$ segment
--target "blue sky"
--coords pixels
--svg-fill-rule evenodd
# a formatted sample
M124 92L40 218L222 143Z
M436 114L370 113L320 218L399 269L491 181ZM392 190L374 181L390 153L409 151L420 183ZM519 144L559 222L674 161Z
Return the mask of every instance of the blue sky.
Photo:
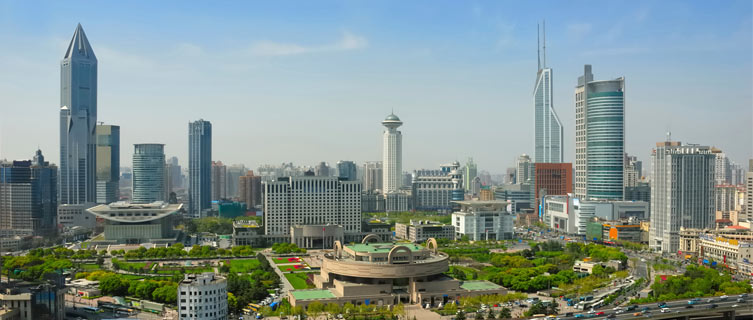
M0 111L0 158L17 159L29 158L38 144L51 161L58 163L59 64L77 23L81 22L99 60L99 121L121 125L122 163L130 164L134 143L165 142L167 156L178 156L185 165L187 150L187 122L203 117L214 124L213 157L226 163L243 163L255 169L259 164L289 162L311 165L319 161L354 160L358 162L381 159L381 120L393 109L404 122L404 169L433 168L442 163L474 157L480 168L496 174L513 165L518 153L532 153L533 129L532 91L536 72L536 22L547 20L547 65L554 69L555 107L565 126L567 162L574 157L574 86L585 64L592 64L596 79L626 78L627 151L648 162L652 147L669 129L676 140L718 146L739 163L746 163L753 149L753 9L750 1L355 1L187 2L183 1L83 2L0 1L0 40L4 44L0 60Z

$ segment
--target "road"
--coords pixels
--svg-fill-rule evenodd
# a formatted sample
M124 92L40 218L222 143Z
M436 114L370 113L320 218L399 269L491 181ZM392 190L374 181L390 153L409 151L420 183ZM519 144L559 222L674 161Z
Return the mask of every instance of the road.
M725 301L719 301L719 297L711 298L703 298L695 305L691 308L687 308L688 304L688 300L667 301L667 306L669 310L668 316L673 315L679 316L684 315L692 315L701 312L706 312L710 311L710 305L715 304L720 308L729 308L736 304L740 306L736 308L740 311L753 311L753 297L746 298L744 302L737 302L738 296L731 296ZM663 314L657 303L644 304L637 305L636 309L631 311L626 311L619 313L615 310L609 309L595 310L598 312L604 312L604 315L594 316L589 318L595 319L606 319L610 314L615 314L615 319L636 319L635 312L639 312L645 307L648 312L643 312L642 316L649 318L658 316ZM569 320L587 318L592 315L585 312L568 317L561 317L558 319ZM708 302L709 299L713 299L715 302ZM581 318L576 315L583 315ZM625 306L620 308L624 310Z

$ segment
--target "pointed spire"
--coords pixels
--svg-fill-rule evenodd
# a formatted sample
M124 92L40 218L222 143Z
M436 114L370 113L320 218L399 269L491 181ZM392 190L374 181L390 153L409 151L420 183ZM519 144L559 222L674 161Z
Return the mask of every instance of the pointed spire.
M64 59L69 59L75 56L83 57L83 58L96 60L96 57L91 47L84 31L80 23L79 23L75 31L71 41L64 57Z
M543 56L543 67L546 68L546 27L545 20L543 20L543 25L542 29L543 37L543 46L542 50Z
M541 70L541 64L540 45L541 47L540 40L540 24L537 23L537 56L538 66L538 70Z

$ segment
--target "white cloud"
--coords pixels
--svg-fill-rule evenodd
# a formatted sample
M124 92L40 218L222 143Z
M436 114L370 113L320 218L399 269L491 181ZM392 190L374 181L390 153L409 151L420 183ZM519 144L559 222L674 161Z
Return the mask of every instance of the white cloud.
M285 43L266 41L261 41L254 44L249 48L249 52L254 55L263 56L282 56L321 52L330 52L354 50L361 49L367 47L368 43L367 39L361 36L353 34L349 32L343 32L341 38L336 42L329 44L314 46L308 46L290 43Z

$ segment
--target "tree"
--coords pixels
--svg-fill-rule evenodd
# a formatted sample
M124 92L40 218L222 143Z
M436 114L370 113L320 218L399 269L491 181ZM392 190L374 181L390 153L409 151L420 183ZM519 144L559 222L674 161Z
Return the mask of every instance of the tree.
M96 261L96 264L101 267L104 263L104 258L101 256L99 256Z
M228 299L228 308L234 313L238 311L238 301L234 294L230 292L227 293Z
M458 313L455 318L457 320L466 320L466 317L464 312L462 311Z
M480 312L476 312L474 318L476 320L484 320L484 315Z
M314 301L308 305L306 309L306 313L314 319L316 319L324 310L324 306L321 302L317 301Z
M489 308L487 316L487 319L494 319L496 318L494 312L492 308Z
M502 308L498 316L498 318L503 319L508 319L512 317L511 313L511 309L505 307L503 308Z
M443 308L446 313L449 314L453 314L457 313L457 305L453 302L447 302L449 303L445 304Z
M394 306L393 311L394 314L404 319L406 318L406 311L401 301L398 305Z
M334 303L328 303L325 307L325 311L334 318L336 316L334 315L340 314L341 310L340 306L338 304Z

